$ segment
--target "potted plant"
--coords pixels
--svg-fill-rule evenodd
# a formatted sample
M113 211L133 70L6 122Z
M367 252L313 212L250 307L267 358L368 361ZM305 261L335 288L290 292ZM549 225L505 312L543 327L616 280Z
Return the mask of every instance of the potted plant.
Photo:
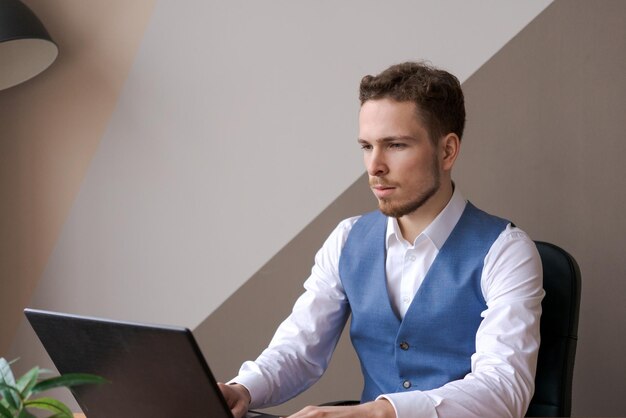
M97 375L73 373L44 379L40 376L51 372L47 370L34 367L16 380L11 369L11 363L0 357L0 418L32 418L36 417L27 410L34 409L40 409L52 412L51 418L73 418L73 414L65 404L51 397L32 397L50 389L61 387L69 387L86 384L99 384L107 381Z

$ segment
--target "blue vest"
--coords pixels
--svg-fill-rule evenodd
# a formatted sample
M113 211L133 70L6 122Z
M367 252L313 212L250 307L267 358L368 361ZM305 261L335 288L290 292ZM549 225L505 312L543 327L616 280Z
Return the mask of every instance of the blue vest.
M475 335L482 319L480 313L487 308L481 289L481 276L484 259L493 243L509 222L490 215L478 209L468 202L460 219L436 257L403 320L398 318L391 306L387 289L385 265L386 253L385 246L387 218L378 211L364 215L353 225L342 251L339 263L339 272L352 312L350 335L360 361L365 384L362 396L363 403L385 393L393 393L410 390L427 390L439 387L450 381L461 379L471 370L470 357L475 351Z

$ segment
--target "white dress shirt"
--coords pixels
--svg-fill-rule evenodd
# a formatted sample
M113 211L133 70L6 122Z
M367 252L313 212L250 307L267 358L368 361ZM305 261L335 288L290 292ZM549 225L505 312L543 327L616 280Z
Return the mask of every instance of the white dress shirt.
M380 395L391 402L398 418L495 417L522 417L532 396L539 340L539 321L543 295L541 262L534 243L523 231L509 224L496 240L485 257L481 279L481 288L488 308L480 314L483 318L476 335L476 351L471 358L471 372L463 378L432 390L395 393ZM251 409L279 404L298 394L316 382L325 370L350 312L350 308L338 272L339 258L349 232L359 216L343 220L330 235L316 256L311 275L304 284L306 291L296 302L290 316L280 325L268 347L255 361L245 362L233 382L242 383L251 393ZM403 238L396 219L388 218L386 238L387 252L386 266L387 284L392 305L397 314L403 318L432 263L463 213L466 202L457 187L449 203L430 225L411 244Z

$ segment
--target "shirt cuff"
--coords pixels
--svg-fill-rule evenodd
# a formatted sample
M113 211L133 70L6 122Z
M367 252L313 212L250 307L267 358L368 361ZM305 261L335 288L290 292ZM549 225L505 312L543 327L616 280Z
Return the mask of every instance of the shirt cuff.
M413 417L428 418L438 418L435 406L429 397L421 391L411 391L409 392L404 392L380 395L377 399L386 399L391 403L396 413L396 418L409 418Z
M263 379L256 376L238 376L226 383L229 384L240 384L246 388L250 394L251 400L249 407L251 409L263 407L266 403L266 399L269 397L266 389L267 385Z

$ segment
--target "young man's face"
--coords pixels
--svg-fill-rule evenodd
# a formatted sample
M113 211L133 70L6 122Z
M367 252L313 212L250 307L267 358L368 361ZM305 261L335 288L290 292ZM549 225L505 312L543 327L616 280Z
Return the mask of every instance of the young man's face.
M440 187L442 171L440 165L437 150L430 138L426 128L417 116L415 103L409 102L400 102L389 99L379 99L366 101L361 108L359 118L359 141L364 153L364 161L369 177L370 186L378 200L380 210L387 216L400 217L413 212L427 203L432 196L436 194Z

